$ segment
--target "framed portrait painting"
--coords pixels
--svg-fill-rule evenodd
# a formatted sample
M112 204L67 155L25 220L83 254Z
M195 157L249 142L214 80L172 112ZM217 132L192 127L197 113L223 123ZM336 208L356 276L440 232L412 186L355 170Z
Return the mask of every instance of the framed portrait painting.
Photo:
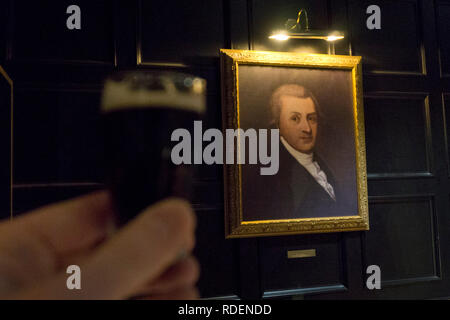
M233 161L224 165L225 201L225 230L227 238L231 238L368 230L369 226L362 86L362 74L361 57L277 52L265 52L222 49L221 55L223 130L227 137L227 153L233 152ZM233 137L235 148L229 148L228 137Z

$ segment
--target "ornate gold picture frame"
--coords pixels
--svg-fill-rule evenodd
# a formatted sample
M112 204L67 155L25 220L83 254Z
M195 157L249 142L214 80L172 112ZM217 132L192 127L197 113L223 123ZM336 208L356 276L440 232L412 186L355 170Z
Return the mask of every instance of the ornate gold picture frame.
M270 177L255 174L262 165L248 164L224 164L225 222L225 233L227 238L235 238L364 230L369 229L362 79L361 57L277 52L264 52L222 49L220 53L221 65L223 128L224 132L228 129L257 130L266 129L270 132L279 132L279 171ZM237 151L241 147L238 140Z

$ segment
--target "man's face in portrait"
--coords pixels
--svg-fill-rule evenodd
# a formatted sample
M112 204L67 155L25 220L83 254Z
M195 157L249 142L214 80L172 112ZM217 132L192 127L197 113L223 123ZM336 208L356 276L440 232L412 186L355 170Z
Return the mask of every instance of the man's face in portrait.
M313 100L310 98L301 98L287 95L283 95L280 100L281 104L279 126L281 136L288 142L290 146L303 153L312 153L315 145L318 125L318 119L316 109Z

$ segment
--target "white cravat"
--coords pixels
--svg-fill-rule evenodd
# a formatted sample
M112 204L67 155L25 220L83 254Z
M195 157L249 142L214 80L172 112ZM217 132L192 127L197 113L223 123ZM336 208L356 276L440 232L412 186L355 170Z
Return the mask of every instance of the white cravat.
M298 151L291 146L289 144L283 137L279 137L282 143L290 154L305 168L324 189L330 196L334 200L336 200L335 196L334 189L328 181L325 172L322 171L319 165L316 161L313 161L313 154L306 154Z

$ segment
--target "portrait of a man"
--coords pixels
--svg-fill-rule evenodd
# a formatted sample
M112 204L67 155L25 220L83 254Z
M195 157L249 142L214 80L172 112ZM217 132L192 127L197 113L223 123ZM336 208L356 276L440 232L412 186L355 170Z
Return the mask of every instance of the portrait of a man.
M259 166L244 164L242 171L242 204L244 221L313 218L356 215L356 197L348 192L344 195L346 181L340 181L335 172L342 170L347 172L354 163L351 158L341 154L340 158L332 153L338 154L350 148L338 148L343 141L338 142L333 146L333 141L344 139L344 143L353 144L353 135L346 137L346 130L340 130L344 122L327 121L327 118L332 119L338 105L349 103L350 94L346 97L342 95L350 90L341 91L345 86L342 81L335 83L335 87L341 90L340 102L337 96L322 95L320 98L317 93L321 93L320 78L325 78L327 72L328 81L334 82L328 71L304 70L286 75L287 83L275 78L264 103L260 98L241 95L242 123L248 127L255 126L261 128L278 129L280 137L279 150L279 172L271 176L263 176L258 172ZM253 117L256 114L254 108L246 105L247 101L251 103L258 103L260 123L249 117L247 121L245 109L253 108ZM255 72L264 78L264 74L270 70L266 66L259 70L255 67L244 68L244 75L240 78L245 82L247 71L254 76ZM272 68L271 73L279 74L280 80L287 70ZM345 79L345 72L337 76ZM306 79L311 80L308 87Z

